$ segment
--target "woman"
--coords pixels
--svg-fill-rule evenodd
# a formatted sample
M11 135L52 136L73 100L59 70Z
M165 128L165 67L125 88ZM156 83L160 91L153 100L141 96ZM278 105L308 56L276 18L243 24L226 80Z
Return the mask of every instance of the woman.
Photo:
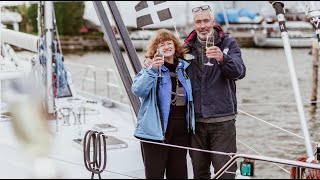
M142 99L141 107L139 111L137 124L134 135L140 139L156 142L164 143L164 145L155 144L143 142L141 144L143 157L145 168L145 174L147 179L163 179L166 171L166 179L187 179L187 164L186 157L187 149L176 148L165 146L165 144L170 144L182 146L189 146L189 132L194 132L194 125L195 123L191 84L189 79L185 72L186 68L190 65L183 58L186 52L179 41L170 30L160 29L155 34L150 40L147 47L146 57L154 59L152 65L143 69L135 76L131 91ZM163 50L164 58L158 56L157 49ZM161 70L161 77L158 77L159 71L159 66Z

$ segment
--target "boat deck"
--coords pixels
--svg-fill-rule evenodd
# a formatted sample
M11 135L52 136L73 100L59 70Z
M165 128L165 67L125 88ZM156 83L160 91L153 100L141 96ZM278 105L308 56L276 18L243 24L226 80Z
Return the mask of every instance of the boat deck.
M100 123L107 123L117 127L117 131L104 133L107 135L128 138L128 139L117 138L127 143L127 147L121 148L108 148L107 153L107 165L105 171L101 174L102 178L114 179L125 178L144 178L144 169L140 149L139 141L135 141L133 135L133 124L130 113L122 112L115 108L105 108L99 103L95 104L87 103L82 104L86 107L94 109L94 112L86 112L86 123L81 125L81 136L79 136L79 125L73 125L74 122L71 114L70 119L71 126L63 126L63 118L58 120L59 121L53 120L48 121L52 138L51 141L52 148L49 157L54 162L57 171L62 178L91 178L91 173L84 167L83 151L79 145L72 140L78 138L83 137L86 131L94 129L95 124ZM32 178L32 161L22 149L16 138L12 128L11 120L7 120L0 123L0 152L3 156L0 156L0 165L2 178ZM70 105L67 101L61 99L58 106L62 107ZM56 124L58 121L58 127Z

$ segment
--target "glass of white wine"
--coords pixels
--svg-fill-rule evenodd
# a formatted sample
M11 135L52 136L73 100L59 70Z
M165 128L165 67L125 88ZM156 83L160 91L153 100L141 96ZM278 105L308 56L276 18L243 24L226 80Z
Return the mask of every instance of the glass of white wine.
M214 46L214 37L213 33L209 33L207 36L206 43L206 49L208 49L210 47ZM212 66L215 65L210 62L210 58L208 58L208 62L204 63L204 65L211 66Z
M159 48L158 47L156 54L157 52L157 57L162 57L160 58L164 59L164 54L163 49ZM163 65L160 65L159 68L158 72L159 71L158 77L162 77L161 72L161 66Z

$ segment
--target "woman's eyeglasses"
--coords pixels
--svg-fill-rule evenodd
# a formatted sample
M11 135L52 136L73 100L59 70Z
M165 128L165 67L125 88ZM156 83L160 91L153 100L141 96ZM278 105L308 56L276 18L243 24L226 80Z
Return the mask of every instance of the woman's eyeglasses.
M196 12L200 10L200 9L203 10L208 10L208 8L211 12L211 7L210 9L209 5L205 5L205 6L196 7L192 9L192 12Z

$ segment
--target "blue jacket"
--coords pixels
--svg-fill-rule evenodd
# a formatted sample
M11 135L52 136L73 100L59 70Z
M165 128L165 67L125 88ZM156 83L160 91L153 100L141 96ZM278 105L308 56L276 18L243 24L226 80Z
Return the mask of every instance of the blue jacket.
M197 35L195 31L191 32L185 41L184 47L188 49L188 53L192 55L191 64L187 71L192 83L195 111L197 117L202 117L206 118L215 117L222 117L237 114L236 84L236 80L244 78L246 73L246 68L242 59L240 49L235 40L224 34L219 26L214 26L214 28L218 33L218 37L215 38L215 46L219 47L223 53L224 61L219 64L215 61L210 61L215 64L212 66L203 66L203 70L200 69L197 61L198 53L196 46L197 40ZM204 53L203 57L205 63L207 58Z
M152 66L142 69L135 77L132 86L132 92L142 100L140 110L139 110L136 128L134 134L135 137L154 140L164 140L165 134L167 127L170 110L171 100L172 84L169 70L163 65L161 68L161 72L163 77L158 78L158 69L154 69ZM185 71L190 64L180 58L176 71L178 80L180 81L186 93L187 102L187 110L186 117L188 130L192 129L195 133L195 121L193 101L191 85L190 80L187 75ZM160 119L158 104L160 105L160 109L162 114L162 119ZM157 98L156 93L158 93L159 101L157 103ZM158 83L158 79L161 81Z

